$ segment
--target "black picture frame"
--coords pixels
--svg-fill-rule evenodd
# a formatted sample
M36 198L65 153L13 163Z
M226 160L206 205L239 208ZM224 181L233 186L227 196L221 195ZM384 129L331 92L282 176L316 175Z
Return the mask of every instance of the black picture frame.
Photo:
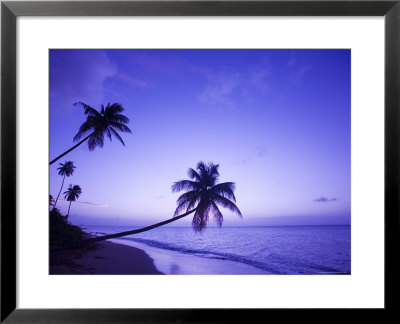
M246 318L248 323L269 321L278 311L280 317L285 309L124 309L16 309L16 162L16 25L16 19L20 16L384 16L385 20L385 305L384 309L363 310L369 319L383 320L381 316L396 311L398 299L399 277L395 263L399 256L400 208L399 182L400 178L399 169L400 77L400 0L390 1L334 1L330 0L300 1L265 1L93 1L1 1L1 8L1 251L1 322L10 323L201 323L240 322ZM307 318L322 310L311 309L292 309L296 316ZM326 309L332 319L337 316L336 310ZM343 310L348 313L361 310Z

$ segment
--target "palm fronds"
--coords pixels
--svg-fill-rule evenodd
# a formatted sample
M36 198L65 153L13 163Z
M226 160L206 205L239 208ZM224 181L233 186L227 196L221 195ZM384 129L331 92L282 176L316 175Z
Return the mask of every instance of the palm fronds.
M75 167L72 161L67 161L63 164L64 163L59 163L60 167L57 168L58 172L58 174L62 176L66 176L68 177L72 175L74 171Z
M129 118L121 114L124 109L119 103L109 104L105 107L101 106L100 112L86 104L78 101L75 105L79 105L83 107L86 115L88 115L87 119L80 127L73 139L75 141L79 141L84 135L92 134L88 140L88 147L90 151L94 150L97 147L104 147L104 137L105 135L111 140L114 135L125 147L125 144L118 132L118 131L122 132L131 133L130 128L125 125L129 122Z
M219 164L199 162L195 170L189 167L188 176L193 180L183 180L176 182L172 185L172 192L178 192L183 190L187 191L178 198L177 202L178 206L175 211L174 218L182 211L188 212L191 210L195 210L192 222L192 226L196 232L202 232L206 227L209 221L209 215L212 214L214 219L219 227L223 224L223 216L217 205L221 206L228 209L242 217L241 212L235 204L236 200L234 193L236 183L230 182L221 183L217 184L219 177Z
M82 191L79 185L70 185L68 189L64 192L64 198L68 200L66 201L76 201L79 197L81 195Z

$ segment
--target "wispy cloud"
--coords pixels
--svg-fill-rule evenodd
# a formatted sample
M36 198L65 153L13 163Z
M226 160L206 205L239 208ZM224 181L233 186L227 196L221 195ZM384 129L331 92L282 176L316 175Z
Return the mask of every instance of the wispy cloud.
M297 56L296 51L291 51L287 64L289 71L290 71L289 76L289 80L291 84L297 86L301 84L308 71L311 69L311 66L309 65L302 64L299 60Z
M256 147L254 151L247 157L235 163L241 165L246 165L251 162L258 159L261 159L268 155L268 151L265 145L261 145L257 147Z
M104 208L109 206L110 205L106 204L91 202L75 201L74 202L74 203L79 204L88 205L97 207L101 207ZM64 199L59 199L59 201L61 201L69 203L70 202Z
M241 75L237 72L221 71L219 72L208 76L208 83L206 87L203 92L199 96L199 100L204 102L220 104L223 104L230 107L235 107L234 101L232 97L235 89L240 85L241 81Z
M272 184L276 187L284 186L288 185L288 182L284 180L278 180L276 181Z
M244 78L248 80L250 86L254 87L255 90L260 91L265 94L270 91L270 87L272 80L271 81L272 73L272 68L270 64L266 58L259 63L252 66L247 73Z
M154 199L160 200L166 198L166 195L156 195L158 196L154 196Z
M90 105L96 106L103 102L104 94L104 81L109 77L113 76L117 72L116 67L109 59L105 51L99 50L84 51L64 50L52 50L50 53L50 89L51 87L50 103L52 111L56 110L60 112L71 111L73 103L80 101L84 102Z
M303 82L304 78L309 70L311 69L311 66L307 65L302 65L304 66L296 67L292 72L289 77L292 84L297 86L299 85Z
M234 163L237 165L247 165L249 162L249 160L247 159L243 159Z
M296 53L295 51L291 51L290 54L289 58L288 63L287 62L288 67L292 67L295 66L297 58L296 60Z
M190 60L175 56L170 53L162 60L156 55L147 51L136 51L131 55L132 64L139 66L147 71L156 71L158 75L165 77L183 80L194 74L205 79L206 83L199 93L197 98L201 102L234 108L236 107L238 99L243 98L247 99L251 98L254 91L259 92L266 93L270 91L271 77L271 67L267 58L263 58L247 68L239 71L228 66L224 66L218 69L200 64L194 63ZM117 73L115 77L135 87L139 87L143 88L156 86L157 81L153 80L151 82L127 75Z
M260 159L261 158L267 155L268 153L266 146L259 146L257 149L257 155Z
M130 85L131 86L137 88L147 88L151 86L151 83L147 81L143 80L141 80L130 75L122 72L118 72L114 77L115 78Z
M265 59L243 71L231 70L227 67L224 68L219 71L211 71L204 69L194 69L192 66L192 71L196 71L207 78L207 83L205 88L198 97L200 101L215 104L221 104L233 108L236 106L237 99L243 98L247 99L251 98L254 92L260 92L264 94L270 92L271 76L271 69L267 60Z
M178 78L184 78L184 69L179 68L184 61L181 58L170 55L165 55L162 59L155 53L151 51L141 50L133 51L130 57L130 62L135 66L139 66L150 74L155 71L159 74L169 78L173 77Z
M317 202L324 203L337 201L337 198L329 198L331 199L322 196L321 197L313 200L315 202Z

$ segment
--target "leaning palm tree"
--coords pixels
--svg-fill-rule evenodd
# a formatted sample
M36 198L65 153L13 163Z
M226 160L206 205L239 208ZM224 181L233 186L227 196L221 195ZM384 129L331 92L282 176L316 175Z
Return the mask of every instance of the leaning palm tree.
M55 201L53 205L53 210L56 206L57 202L62 190L65 178L66 177L72 176L73 172L76 167L74 166L72 161L66 161L64 164L60 163L59 162L60 167L56 169L60 171L58 171L58 174L62 176L63 176L62 184L59 192Z
M218 226L222 227L223 216L217 205L227 208L241 217L241 212L235 204L236 200L234 193L235 187L235 183L231 182L218 183L219 174L218 170L219 166L212 163L206 164L200 161L197 166L197 171L191 168L188 171L188 175L193 180L182 180L173 184L172 189L175 193L186 189L187 192L181 195L178 199L178 205L173 216L177 216L182 211L196 210L192 222L192 226L196 232L202 232L206 227L209 221L209 214L212 214Z
M184 180L176 182L172 185L172 191L177 192L183 190L187 190L187 192L181 195L178 199L178 206L175 211L173 218L167 220L156 224L139 229L88 239L82 243L90 243L144 232L178 220L194 212L192 223L193 229L197 232L202 232L206 227L209 220L209 214L212 214L218 226L222 226L223 216L217 205L227 208L242 217L241 212L235 204L236 200L233 192L235 188L234 182L217 183L219 178L218 165L211 163L207 165L200 161L197 166L197 171L191 168L187 171L191 180ZM177 215L182 211L186 212L181 215Z
M82 192L80 186L76 185L72 186L71 184L65 193L64 191L64 198L68 201L70 202L66 219L68 219L71 205L72 201L76 201L78 199Z
M73 150L86 141L88 141L88 147L90 151L93 151L97 146L102 147L104 146L104 134L111 140L114 135L125 147L125 143L117 131L131 133L131 130L125 125L130 121L127 117L121 114L124 109L119 103L109 104L105 107L102 104L100 112L86 104L81 102L73 104L82 106L84 108L84 112L87 117L86 121L81 125L78 132L73 139L75 142L79 141L77 144L51 161L50 165L52 164L65 155ZM81 140L84 135L85 137Z

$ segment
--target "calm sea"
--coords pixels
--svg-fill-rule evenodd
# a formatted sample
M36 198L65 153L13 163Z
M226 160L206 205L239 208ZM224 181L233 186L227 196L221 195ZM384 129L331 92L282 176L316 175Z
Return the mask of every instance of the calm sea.
M346 225L339 226L287 226L265 227L237 227L207 228L202 235L194 233L191 228L175 227L161 227L146 232L125 237L112 241L124 244L135 246L145 250L154 260L156 266L163 272L169 274L314 274L351 274L351 227ZM86 227L86 231L100 235L126 231L135 227Z

